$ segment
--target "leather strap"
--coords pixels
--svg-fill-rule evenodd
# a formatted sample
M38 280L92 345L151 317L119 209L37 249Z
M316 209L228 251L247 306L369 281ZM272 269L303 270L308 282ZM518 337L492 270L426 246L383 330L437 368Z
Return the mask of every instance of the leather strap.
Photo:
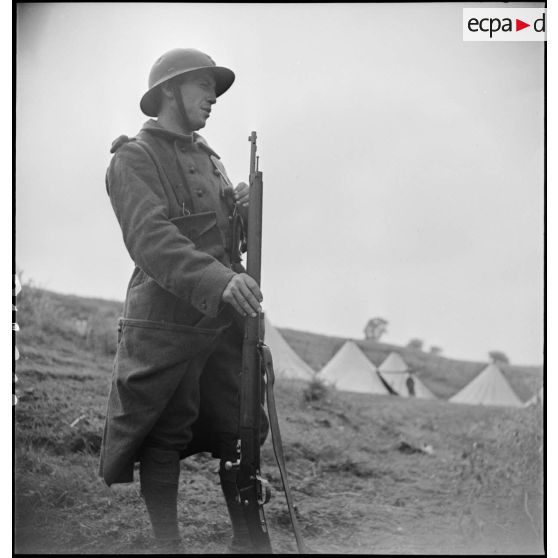
M170 87L173 94L179 110L180 115L182 119L183 125L187 131L190 131L192 128L191 124L186 112L183 101L182 94L180 89L180 85L178 80L175 79L170 81Z
M262 365L266 375L266 395L272 442L275 456L280 473L289 513L298 549L300 554L311 553L304 543L296 515L290 487L288 479L281 437L273 387L274 387L275 377L271 352L268 346L261 342L257 345L260 353Z

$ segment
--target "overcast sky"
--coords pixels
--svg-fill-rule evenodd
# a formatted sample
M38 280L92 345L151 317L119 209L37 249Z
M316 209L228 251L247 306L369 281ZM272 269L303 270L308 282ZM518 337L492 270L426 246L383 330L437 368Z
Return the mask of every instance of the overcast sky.
M236 83L218 102L202 134L222 158L234 183L248 178L249 132L256 129L265 188L262 287L266 313L275 325L361 339L366 320L379 315L390 322L384 341L404 345L413 337L442 348L445 356L486 362L489 350L503 350L515 364L542 363L543 317L543 43L526 42L462 42L462 7L480 6L476 3L429 4L45 4L19 5L17 63L16 260L26 279L59 292L123 300L132 265L105 191L104 178L111 141L120 134L134 135L147 118L138 109L152 63L164 52L177 46L199 48L236 72Z

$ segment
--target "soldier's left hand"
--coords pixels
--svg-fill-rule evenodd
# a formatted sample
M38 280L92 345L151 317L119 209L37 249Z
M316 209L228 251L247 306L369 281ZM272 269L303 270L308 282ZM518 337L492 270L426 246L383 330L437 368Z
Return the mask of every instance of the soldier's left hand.
M234 195L236 203L243 206L247 207L249 203L249 185L243 182L240 182L234 190Z

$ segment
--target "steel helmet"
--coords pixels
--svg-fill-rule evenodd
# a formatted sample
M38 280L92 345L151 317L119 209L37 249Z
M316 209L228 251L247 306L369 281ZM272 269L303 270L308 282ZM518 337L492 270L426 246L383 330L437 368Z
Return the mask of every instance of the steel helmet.
M233 71L225 67L217 66L211 57L200 51L190 48L176 48L162 55L155 63L150 71L148 83L149 90L141 97L140 106L142 112L148 116L157 116L160 100L160 85L173 78L194 71L203 69L210 70L216 82L216 97L227 91L234 81L235 75Z

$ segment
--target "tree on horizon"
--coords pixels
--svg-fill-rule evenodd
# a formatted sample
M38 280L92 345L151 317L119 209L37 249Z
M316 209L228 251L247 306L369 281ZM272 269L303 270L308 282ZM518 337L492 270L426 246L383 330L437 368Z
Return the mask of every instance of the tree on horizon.
M378 342L382 335L387 332L387 327L389 322L383 318L379 317L376 317L369 320L366 325L364 331L365 339L370 339Z

